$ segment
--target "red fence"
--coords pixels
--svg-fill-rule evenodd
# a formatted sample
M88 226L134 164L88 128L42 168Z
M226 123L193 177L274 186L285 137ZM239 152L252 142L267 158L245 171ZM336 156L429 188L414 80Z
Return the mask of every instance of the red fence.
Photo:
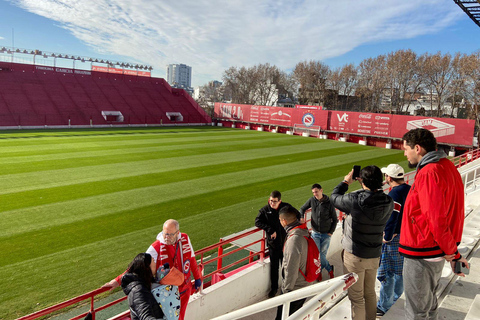
M233 242L238 240L263 231L255 227L253 230L241 233L233 237L226 240L222 239L217 243L197 251L196 255L199 267L205 270L206 265L216 264L214 271L202 276L205 288L212 284L211 280L205 282L205 280L212 279L215 275L219 275L226 270L236 266L248 260L249 263L254 262L254 258L259 257L262 261L268 252L265 248L264 233L260 240L255 240L226 253L224 251L224 246L231 246ZM63 309L84 301L90 300L90 312L94 320L96 313L120 302L125 301L126 296L97 308L94 307L94 297L102 293L108 291L108 289L100 288L72 299L17 319L18 320L33 320L38 318ZM480 158L480 149L477 149L451 159L458 169L464 165ZM249 250L249 254L245 257L237 260L227 266L223 266L223 259L240 251L248 248L260 242L261 248L258 252ZM416 171L412 171L405 175L405 182L409 184L413 183ZM129 319L129 312L126 311L109 320ZM75 320L83 318L89 313L85 312L71 319ZM341 221L344 216L343 212L337 212ZM384 188L385 191L389 190L388 184ZM217 252L216 256L213 254Z

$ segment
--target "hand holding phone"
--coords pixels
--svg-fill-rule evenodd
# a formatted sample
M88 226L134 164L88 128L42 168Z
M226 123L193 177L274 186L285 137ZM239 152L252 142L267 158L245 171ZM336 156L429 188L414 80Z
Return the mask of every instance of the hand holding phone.
M461 274L463 273L465 275L469 274L469 267L470 267L467 262L464 262L460 260L457 260L456 262L455 260L454 271L457 274Z
M357 165L354 165L353 168L353 173L352 178L353 180L357 180L360 176L360 174L361 166Z

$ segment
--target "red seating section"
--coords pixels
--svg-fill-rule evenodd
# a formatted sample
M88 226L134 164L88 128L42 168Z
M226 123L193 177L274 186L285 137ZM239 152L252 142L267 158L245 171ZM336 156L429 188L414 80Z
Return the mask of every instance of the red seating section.
M183 117L182 123L207 123L212 121L204 111L183 89L172 89L164 79L97 72L87 72L61 68L45 67L23 64L0 62L0 126L33 126L100 125L108 125L171 124L176 123L167 116L166 112L180 112ZM120 111L124 117L124 122L109 122L103 118L101 111Z

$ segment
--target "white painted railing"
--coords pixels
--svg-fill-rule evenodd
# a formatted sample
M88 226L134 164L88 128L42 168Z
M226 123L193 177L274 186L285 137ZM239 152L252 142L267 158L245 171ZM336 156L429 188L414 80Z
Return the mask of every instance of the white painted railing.
M357 281L358 277L355 273L350 273L335 278L284 294L255 304L229 313L219 317L214 318L213 320L232 320L241 318L256 314L283 304L283 309L282 320L305 319L312 319L316 315L317 317L330 302L334 303L334 301L343 295L341 294ZM288 316L290 302L308 297L316 295L313 299L309 300L304 306L289 317Z

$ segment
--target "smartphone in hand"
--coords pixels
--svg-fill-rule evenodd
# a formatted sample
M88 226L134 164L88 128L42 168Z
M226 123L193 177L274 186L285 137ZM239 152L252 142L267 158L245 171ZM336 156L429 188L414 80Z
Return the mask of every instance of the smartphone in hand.
M466 275L469 274L469 270L463 262L459 261L455 261L455 266L454 270L456 274L463 273Z
M352 179L355 180L360 177L360 174L361 166L358 165L354 165L353 168L353 172Z

